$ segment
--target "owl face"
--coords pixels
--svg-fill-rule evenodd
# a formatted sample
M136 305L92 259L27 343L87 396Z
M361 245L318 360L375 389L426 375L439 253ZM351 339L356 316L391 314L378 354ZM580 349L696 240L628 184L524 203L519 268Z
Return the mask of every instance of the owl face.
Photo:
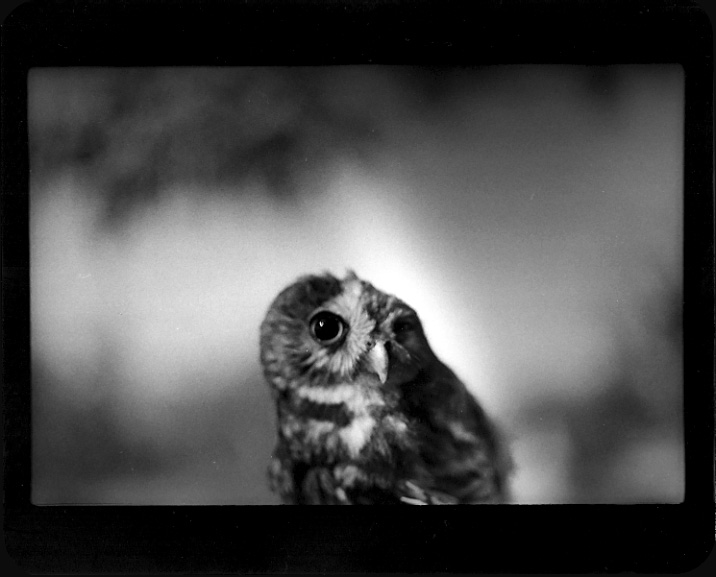
M280 390L309 386L325 386L359 381L376 386L398 384L412 379L432 355L415 311L397 298L382 292L350 272L342 280L330 275L303 277L280 293L273 303L261 328L261 355L266 377L273 387Z
M416 312L400 299L380 291L350 272L342 280L329 274L302 277L278 294L261 325L261 359L267 380L273 390L277 413L278 440L270 479L287 503L324 503L403 502L422 503L447 502L432 492L448 495L450 502L486 502L501 495L502 464L496 464L496 442L484 414L456 376L431 351Z

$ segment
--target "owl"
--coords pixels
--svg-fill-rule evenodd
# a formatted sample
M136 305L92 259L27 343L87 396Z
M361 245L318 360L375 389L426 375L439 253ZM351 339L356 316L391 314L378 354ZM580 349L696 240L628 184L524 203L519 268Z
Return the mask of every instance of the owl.
M496 427L456 375L432 351L416 311L401 300L377 289L350 270L342 280L330 274L303 276L282 291L272 303L260 329L260 356L264 374L276 404L278 441L269 468L270 485L286 504L467 504L506 502L510 459Z

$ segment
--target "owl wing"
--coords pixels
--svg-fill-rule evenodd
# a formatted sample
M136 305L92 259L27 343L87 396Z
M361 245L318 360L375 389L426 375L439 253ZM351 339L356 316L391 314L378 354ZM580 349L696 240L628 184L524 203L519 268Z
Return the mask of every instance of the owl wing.
M465 389L462 404L463 408L449 413L446 417L446 425L447 433L444 437L444 449L451 458L442 460L439 467L433 471L438 478L441 489L455 496L463 503L499 503L507 500L506 481L509 468L498 432L483 410L471 394Z
M428 476L430 489L451 495L461 503L498 503L507 500L506 479L511 466L496 428L475 399L452 371L443 365L426 383L420 384L415 389L422 398L417 405L421 408L416 422L422 460Z

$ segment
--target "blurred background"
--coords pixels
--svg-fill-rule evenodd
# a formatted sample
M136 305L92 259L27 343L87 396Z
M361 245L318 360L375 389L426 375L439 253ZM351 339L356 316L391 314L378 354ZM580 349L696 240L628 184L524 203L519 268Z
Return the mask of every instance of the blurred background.
M264 473L275 441L273 406L258 362L258 327L274 295L298 275L328 270L341 276L347 267L418 309L435 352L457 372L509 435L516 466L512 489L517 503L621 503L682 501L684 485L682 422L682 214L684 79L680 66L503 66L479 68L350 67L293 68L33 69L29 77L33 478L33 503L190 504L274 504Z

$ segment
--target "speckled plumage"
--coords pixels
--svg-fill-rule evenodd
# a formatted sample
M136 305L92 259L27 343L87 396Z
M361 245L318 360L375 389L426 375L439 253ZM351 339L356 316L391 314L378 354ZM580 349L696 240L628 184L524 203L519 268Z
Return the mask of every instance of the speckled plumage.
M380 291L350 272L341 280L329 274L304 276L283 290L274 300L261 327L261 361L277 407L278 441L269 471L272 487L287 504L417 504L496 503L505 501L509 460L492 423L460 380L432 353L415 310L397 298Z

